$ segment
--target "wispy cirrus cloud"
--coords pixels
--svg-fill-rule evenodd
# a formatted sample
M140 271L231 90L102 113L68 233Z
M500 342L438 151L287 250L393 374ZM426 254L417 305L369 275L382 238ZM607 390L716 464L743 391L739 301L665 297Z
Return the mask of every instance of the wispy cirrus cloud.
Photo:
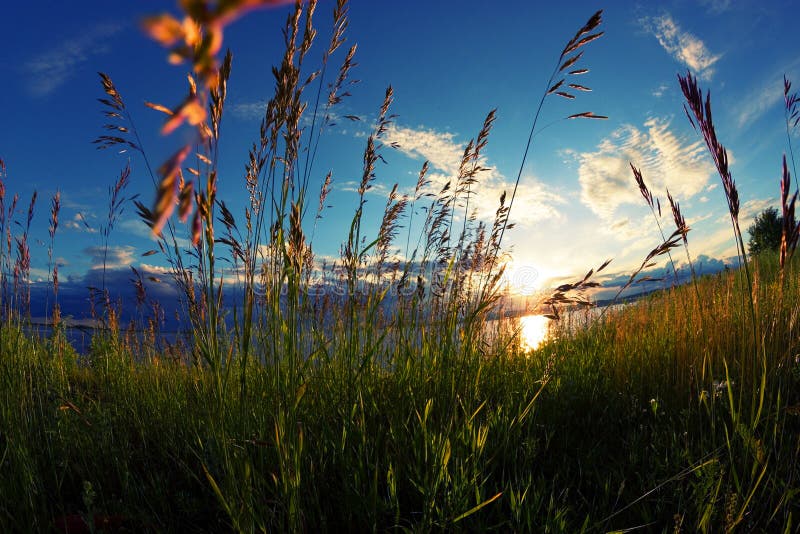
M428 160L431 170L426 177L430 182L428 192L437 193L449 181L454 179L457 175L464 152L465 144L458 142L456 135L450 132L441 132L427 128L412 128L393 125L386 132L385 142L395 144L398 150L414 160ZM567 203L563 196L532 175L522 176L510 217L512 221L521 225L529 225L540 221L564 218L557 206ZM514 184L489 163L484 155L479 163L486 170L478 175L478 182L471 188L470 211L474 209L479 219L489 221L493 220L503 191L507 194L506 205L509 201Z
M760 214L768 208L780 206L778 198L765 198L763 199L751 199L746 201L741 204L739 212L739 218L742 228L747 228L752 223L756 216ZM717 223L730 223L730 215L726 213L717 219Z
M266 101L257 101L253 102L245 102L233 103L230 108L232 116L245 121L258 120L264 117L266 111L267 103Z
M596 151L579 155L579 180L581 187L581 201L604 220L620 224L624 221L614 221L617 209L624 204L638 204L643 201L633 178L629 163L641 168L646 184L656 196L662 197L667 187L678 201L690 198L704 191L713 172L713 167L707 158L701 141L689 142L676 136L670 129L670 121L652 118L644 123L644 131L632 125L623 125L600 143Z
M226 112L236 119L246 122L255 122L263 119L267 110L268 100L256 100L254 101L248 101L232 102L226 105ZM314 117L314 109L307 109L300 119L300 123L301 127L306 128L310 126L315 119L318 127L322 127L324 122L326 129L343 122L343 117L331 109L326 109L321 105ZM347 115L346 118L353 122L355 116ZM364 132L360 132L359 137L368 135Z
M111 50L106 41L121 30L123 26L113 23L104 23L93 27L79 35L57 44L24 62L22 69L26 76L29 90L36 97L48 96L57 90L72 77L79 67L88 62L91 57L107 53Z
M659 86L654 89L651 93L652 96L656 98L660 98L666 94L669 89L669 86L665 84L660 84Z
M706 7L708 12L714 14L720 14L729 10L732 6L732 0L700 0L700 4Z
M782 65L780 69L773 71L770 75L762 77L761 83L750 90L743 98L739 99L737 107L738 115L737 121L739 128L754 123L770 110L777 106L783 106L784 96L783 77L785 74L790 81L800 80L800 59L796 59L786 64Z
M748 98L742 100L739 109L739 113L737 121L740 128L746 125L754 122L762 116L771 108L779 103L783 98L783 92L779 87L777 83L763 86L753 91Z
M368 192L370 194L386 197L390 194L390 188L384 183L378 182L374 182L370 184ZM360 185L360 181L350 180L337 185L335 183L334 187L340 191L349 192L358 192Z
M710 80L714 73L713 65L721 58L721 54L715 54L710 51L702 40L690 33L682 30L670 15L666 14L658 17L645 17L639 21L645 30L656 38L664 49L675 59L695 72L701 79Z

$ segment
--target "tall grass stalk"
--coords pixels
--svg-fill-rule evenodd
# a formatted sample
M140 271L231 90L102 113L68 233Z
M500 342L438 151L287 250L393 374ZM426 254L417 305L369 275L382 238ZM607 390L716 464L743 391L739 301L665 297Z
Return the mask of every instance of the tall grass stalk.
M745 248L739 223L739 194L728 165L727 150L718 140L712 117L710 91L703 99L703 93L692 74L688 71L685 77L678 75L679 82L686 101L684 108L686 115L693 127L701 133L721 179L729 211L730 218L736 244L739 263L744 273L749 296L746 300L750 311L754 354L757 354L759 333L757 328L755 304L752 281Z
M48 232L50 239L48 250L48 276L53 292L53 308L52 323L54 327L58 327L60 320L60 312L58 300L58 290L59 286L58 271L58 260L54 258L55 244L55 239L59 221L59 215L61 204L61 194L58 190L51 200L50 218ZM0 206L1 211L3 206Z
M10 312L12 308L10 300L10 290L8 286L8 275L11 271L10 261L11 255L11 227L10 220L12 216L16 202L16 195L7 213L5 202L7 192L5 182L7 178L7 171L5 161L0 158L0 319L4 321L10 316Z
M575 99L575 95L569 92L569 88L576 91L590 91L591 89L578 83L569 83L564 85L570 77L581 76L589 71L585 68L574 68L583 55L583 51L577 52L580 48L601 37L605 33L601 31L593 33L602 22L602 10L599 10L578 30L573 38L569 40L562 50L546 84L546 89L542 95L536 109L515 182L509 203L509 212L513 205L519 184L532 143L538 121L546 98L552 94L570 100ZM590 111L570 115L568 118L608 119L604 116L597 115ZM507 219L502 223L497 242L501 243L508 224Z
M636 168L633 164L629 162L632 171L640 192L649 208L657 226L663 242L667 241L660 222L661 212L661 206L660 201L657 197L653 197L652 193L646 185L644 179L640 170ZM676 285L679 281L676 267L670 251L666 251L673 270L673 275ZM656 206L658 210L658 215L656 215Z
M798 106L800 99L797 92L791 92L791 83L784 74L784 111L787 140L787 145L790 155L792 170L795 176L795 190L800 191L798 184L797 170L794 155L792 139L793 132L795 132L800 121L800 109Z

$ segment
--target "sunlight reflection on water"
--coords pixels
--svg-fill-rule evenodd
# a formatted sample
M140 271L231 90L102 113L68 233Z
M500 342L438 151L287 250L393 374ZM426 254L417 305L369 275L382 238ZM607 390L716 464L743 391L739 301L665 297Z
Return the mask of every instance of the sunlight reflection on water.
M552 320L541 315L528 315L519 317L519 321L521 329L521 346L523 350L535 350L547 339L550 332L549 326Z

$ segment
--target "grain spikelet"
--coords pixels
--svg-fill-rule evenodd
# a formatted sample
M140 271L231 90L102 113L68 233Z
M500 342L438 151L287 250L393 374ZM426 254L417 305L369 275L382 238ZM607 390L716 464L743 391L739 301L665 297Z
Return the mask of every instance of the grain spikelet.
M181 178L181 171L180 167L190 150L190 145L186 145L172 156L171 158L160 167L159 172L161 179L158 190L156 199L155 206L150 217L152 231L154 235L160 235L161 231L174 210L178 195L178 185Z
M787 261L792 258L798 242L798 235L800 232L800 224L796 223L795 212L795 205L798 195L797 191L789 197L789 190L791 186L791 178L785 154L783 157L781 187L782 226L781 231L780 260L781 269L783 269Z

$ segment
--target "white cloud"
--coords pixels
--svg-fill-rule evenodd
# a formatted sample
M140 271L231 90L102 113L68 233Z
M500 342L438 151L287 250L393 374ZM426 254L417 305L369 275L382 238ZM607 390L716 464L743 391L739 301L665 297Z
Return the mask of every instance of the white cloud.
M737 249L730 224L716 227L708 234L694 239L690 236L690 246L692 251L700 251L701 253L724 259L737 255Z
M444 171L447 175L455 176L458 171L459 165L465 148L455 141L455 134L447 132L438 132L432 129L400 127L392 124L386 133L386 143L397 143L399 151L415 159L427 160L433 169Z
M754 218L767 208L778 206L778 198L772 199L751 199L740 204L739 217L740 225L743 231L752 223ZM730 215L726 208L723 214L716 218L716 222L720 224L726 223L730 224Z
M139 218L128 218L121 221L118 226L120 230L128 232L141 237L153 238L152 233L148 226Z
M134 255L135 249L130 246L108 246L107 250L101 246L92 246L84 249L83 253L88 256L91 269L102 269L105 261L105 266L107 270L122 268L127 267L135 262Z
M109 53L110 48L106 41L122 29L120 25L109 23L104 23L89 29L80 35L60 43L32 58L23 64L23 68L27 75L29 88L32 94L39 97L46 96L58 90L85 63L93 56Z
M564 216L559 210L557 206L567 204L567 200L561 195L532 175L522 175L510 216L510 222L528 226L538 222L560 220L564 220ZM500 196L503 191L507 191L509 196L506 202L510 201L510 196L514 184L501 179L488 181L478 190L478 217L487 220L494 218Z
M651 119L644 123L646 130L642 131L631 125L622 126L599 144L596 152L584 153L579 156L579 181L581 185L581 201L593 211L608 221L612 220L617 209L624 204L641 204L643 200L634 179L628 162L641 169L645 183L656 198L664 196L666 187L679 202L690 198L703 191L714 169L704 152L704 146L700 140L690 143L676 137L670 130L668 120Z
M663 48L678 61L693 70L701 79L708 80L714 75L713 65L720 59L721 55L712 53L706 46L702 40L680 28L670 15L665 15L658 17L648 17L640 20L646 31L655 36Z
M64 224L65 228L81 232L93 233L97 233L98 230L90 226L86 218L82 212L77 212L71 220L67 220Z
M385 143L396 143L399 151L414 159L428 161L431 169L426 178L431 182L427 192L438 193L446 183L457 176L464 151L465 145L457 143L455 134L424 128L409 128L392 125L386 133ZM557 206L566 203L566 199L561 195L532 175L528 175L521 178L510 216L510 221L523 226L546 220L562 219L563 215L558 211ZM505 191L507 195L506 206L510 200L514 185L482 156L479 164L487 170L477 175L478 182L471 187L470 211L475 210L479 219L489 221L494 219L501 195Z
M712 14L719 14L725 12L731 8L732 0L700 0L700 4L706 7L707 11Z
M656 98L661 98L668 91L669 87L669 86L665 84L661 84L651 92L652 96Z
M700 223L704 221L712 219L715 215L711 212L707 212L699 215L687 216L684 214L687 223L690 228L693 228Z
M628 217L626 216L612 222L605 230L622 241L630 242L630 244L617 255L621 258L626 258L631 251L640 251L646 249L652 249L654 244L658 244L659 237L658 228L650 212L637 218ZM661 223L663 228L665 223L662 219Z
M49 282L51 278L51 274L49 270L45 269L32 267L29 271L28 275L26 279L28 281L36 283L45 282Z
M770 199L753 199L746 201L740 205L739 216L739 220L743 231L753 223L754 218L766 209L770 207L774 207L777 209L779 202L777 198L772 198ZM725 221L730 221L730 216L726 213L724 217L720 220Z
M730 221L730 216L726 209L724 213L714 217L708 234L703 236L691 243L693 250L697 250L703 253L722 258L728 258L736 255L736 243ZM740 205L739 221L745 243L748 239L747 229L753 222L754 217L762 212L766 208L777 205L779 199L752 199L745 202ZM713 218L709 215L689 221L690 227L694 227L698 221Z
M390 194L390 189L386 184L375 181L370 184L370 187L366 193L386 198ZM333 185L335 189L345 192L358 192L360 182L352 180Z

